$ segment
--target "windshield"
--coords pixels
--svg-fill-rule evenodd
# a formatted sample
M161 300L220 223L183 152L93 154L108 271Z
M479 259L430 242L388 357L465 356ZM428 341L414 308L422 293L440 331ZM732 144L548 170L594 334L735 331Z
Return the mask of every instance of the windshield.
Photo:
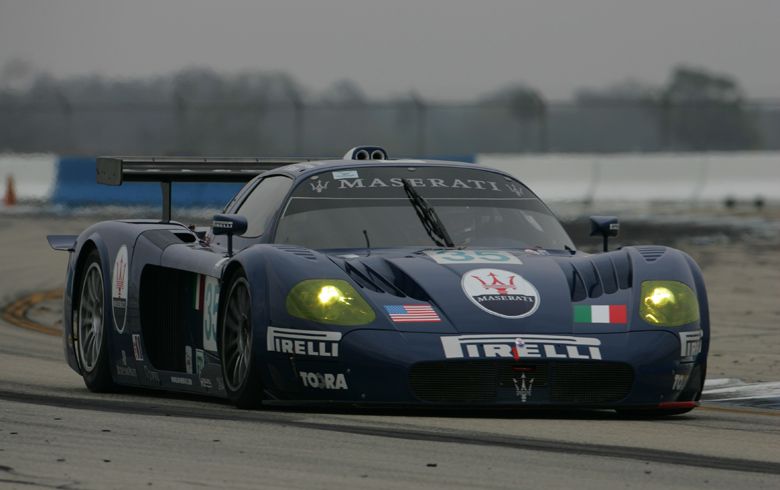
M478 169L447 167L377 167L324 172L313 176L297 185L280 220L275 237L275 243L293 244L315 249L365 248L368 240L372 248L416 246L437 247L442 244L430 231L415 207L413 194L419 195L435 212L456 247L489 247L562 249L574 246L560 224L543 203L519 182L498 174ZM405 192L404 181L416 191L412 194Z

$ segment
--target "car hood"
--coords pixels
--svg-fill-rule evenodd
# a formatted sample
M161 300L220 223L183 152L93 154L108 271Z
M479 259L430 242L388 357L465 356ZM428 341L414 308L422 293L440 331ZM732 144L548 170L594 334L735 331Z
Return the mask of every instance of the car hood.
M331 257L349 277L361 286L377 311L386 314L395 327L402 331L418 331L435 327L430 321L395 321L390 314L394 311L404 313L403 307L430 304L442 321L458 333L554 333L559 334L574 333L578 330L573 321L573 304L582 298L577 297L577 263L587 262L585 269L591 271L595 270L586 254L572 256L567 253L551 255L540 251L518 252L502 251L493 256L486 250L482 259L470 252L459 253L464 263L440 262L431 252L420 252L402 255L374 254L370 256L344 255ZM630 282L625 280L622 288L617 284L601 285L600 303L606 305L628 303ZM619 274L609 271L613 278Z

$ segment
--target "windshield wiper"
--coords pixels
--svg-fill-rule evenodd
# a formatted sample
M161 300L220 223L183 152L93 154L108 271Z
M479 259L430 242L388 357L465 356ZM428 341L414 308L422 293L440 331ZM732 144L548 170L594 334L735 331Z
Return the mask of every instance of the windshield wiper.
M402 179L404 189L428 235L439 246L444 247L453 248L454 244L444 225L433 208L414 188L407 179Z

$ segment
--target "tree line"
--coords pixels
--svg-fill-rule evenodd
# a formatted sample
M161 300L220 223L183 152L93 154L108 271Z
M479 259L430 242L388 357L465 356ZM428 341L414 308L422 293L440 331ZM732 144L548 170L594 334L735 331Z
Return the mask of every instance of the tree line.
M539 89L518 82L469 101L455 103L427 100L414 93L386 100L370 100L354 82L343 80L323 91L313 92L288 74L260 71L226 74L195 67L164 76L119 80L96 75L61 79L27 69L18 61L0 69L0 151L48 151L83 154L112 153L258 155L334 155L355 144L382 144L397 154L454 156L479 152L512 152L723 151L780 148L780 108L777 104L757 105L750 101L735 78L690 66L676 66L661 87L630 80L599 89L581 89L571 101L549 101Z

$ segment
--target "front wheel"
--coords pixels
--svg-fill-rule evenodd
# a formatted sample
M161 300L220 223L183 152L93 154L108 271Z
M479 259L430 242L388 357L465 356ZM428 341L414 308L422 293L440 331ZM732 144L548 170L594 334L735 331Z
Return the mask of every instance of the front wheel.
M105 306L105 291L100 257L97 250L92 250L87 257L81 270L78 288L75 323L76 340L78 358L85 384L90 391L97 392L110 391L114 386L110 371L109 364L107 342L107 323L108 313Z
M252 306L249 284L243 271L239 271L232 276L225 299L221 325L221 351L222 367L226 390L230 400L239 408L255 408L261 405L262 399L262 384L258 366L260 361L253 357L253 346L254 338L252 324Z

